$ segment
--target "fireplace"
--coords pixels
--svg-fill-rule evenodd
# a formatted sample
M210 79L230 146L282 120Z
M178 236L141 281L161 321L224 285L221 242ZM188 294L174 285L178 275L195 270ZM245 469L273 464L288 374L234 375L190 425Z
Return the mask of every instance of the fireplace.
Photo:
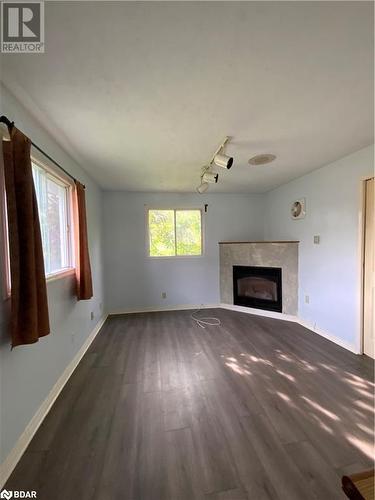
M282 312L282 272L281 268L271 267L233 266L233 294L234 304L249 307L273 311Z

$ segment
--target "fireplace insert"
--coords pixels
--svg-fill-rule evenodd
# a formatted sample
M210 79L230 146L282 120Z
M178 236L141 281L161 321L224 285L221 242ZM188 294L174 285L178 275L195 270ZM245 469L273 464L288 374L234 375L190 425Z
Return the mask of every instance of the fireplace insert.
M233 266L233 292L234 304L244 306L273 311L282 312L282 272L281 268L269 267L245 266Z

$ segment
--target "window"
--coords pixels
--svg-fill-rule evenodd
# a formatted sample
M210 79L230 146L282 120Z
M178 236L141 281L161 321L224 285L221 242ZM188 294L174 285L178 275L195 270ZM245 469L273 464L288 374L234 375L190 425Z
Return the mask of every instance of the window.
M67 270L73 267L72 240L70 228L71 226L71 185L67 182L58 177L42 166L34 161L32 161L32 167L35 190L37 199L43 247L45 271L47 277Z
M38 206L44 258L45 272L47 278L66 272L74 268L73 247L73 241L71 231L71 219L72 215L71 200L72 186L68 182L54 174L50 170L33 160L32 161L32 171ZM9 298L11 290L10 263L8 233L8 223L4 180L1 175L0 184L2 184L0 199L0 207L4 238L4 245L0 254L0 258L3 262L4 272L4 298Z
M202 215L200 209L163 209L151 210L148 210L148 228L149 256L154 257L191 256L198 256L202 255Z

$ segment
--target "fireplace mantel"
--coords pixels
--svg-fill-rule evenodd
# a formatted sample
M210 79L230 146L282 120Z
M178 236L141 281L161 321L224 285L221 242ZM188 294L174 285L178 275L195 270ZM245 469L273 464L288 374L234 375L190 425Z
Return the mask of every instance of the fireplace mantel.
M219 243L220 255L220 291L222 303L230 304L234 304L233 293L233 266L245 266L276 267L282 269L282 313L290 315L297 315L298 309L298 241L231 241Z

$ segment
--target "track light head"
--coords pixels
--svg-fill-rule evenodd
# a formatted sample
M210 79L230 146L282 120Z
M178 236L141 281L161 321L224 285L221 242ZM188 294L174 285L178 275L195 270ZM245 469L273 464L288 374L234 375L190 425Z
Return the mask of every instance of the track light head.
M232 167L233 163L233 157L228 156L222 153L219 153L214 156L213 162L218 166L229 170Z
M209 172L205 172L202 176L202 182L207 183L217 183L219 175L216 173Z
M197 188L197 192L200 194L204 194L202 193L206 192L209 186L208 182L204 182L202 181L200 185Z

